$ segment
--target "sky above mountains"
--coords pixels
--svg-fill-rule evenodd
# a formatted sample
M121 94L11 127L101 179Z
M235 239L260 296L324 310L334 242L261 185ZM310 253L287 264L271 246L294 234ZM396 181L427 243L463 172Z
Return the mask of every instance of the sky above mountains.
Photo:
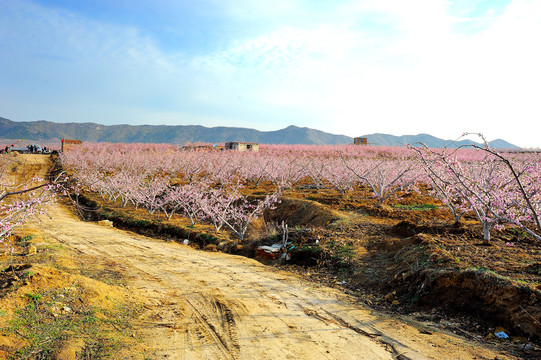
M350 136L372 133L407 134L427 133L446 139L458 138L463 132L482 132L490 140L501 138L523 147L540 147L541 113L541 49L538 45L541 28L541 0L273 0L154 0L78 0L0 0L0 116L18 121L45 120L60 122L96 122L106 124L147 124L223 126L240 126L266 131L280 129L292 124Z

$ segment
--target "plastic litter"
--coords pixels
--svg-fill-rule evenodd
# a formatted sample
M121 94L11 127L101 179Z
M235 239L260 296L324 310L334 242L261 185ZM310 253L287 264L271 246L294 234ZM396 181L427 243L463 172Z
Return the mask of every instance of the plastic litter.
M506 339L510 337L503 331L501 331L499 332L494 333L495 336L500 339Z
M269 246L266 245L262 246L258 246L256 250L256 258L272 260L279 258L284 258L289 261L291 258L289 251L295 247L291 246L288 250L282 243L276 243ZM291 244L289 241L286 246Z

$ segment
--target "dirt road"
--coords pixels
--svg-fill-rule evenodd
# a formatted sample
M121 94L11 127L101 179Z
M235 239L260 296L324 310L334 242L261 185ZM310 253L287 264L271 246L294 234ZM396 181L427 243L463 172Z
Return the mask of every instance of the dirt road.
M56 204L49 208L49 218L42 217L42 224L32 223L31 227L38 228L44 238L59 242L67 248L102 261L112 261L121 265L125 270L130 290L143 295L148 300L144 312L136 329L136 336L153 350L151 358L162 359L382 359L502 359L501 355L460 338L447 335L441 332L424 333L405 323L375 314L355 303L354 299L337 291L263 265L254 260L225 254L197 251L187 246L153 239L99 224L81 221L62 205Z

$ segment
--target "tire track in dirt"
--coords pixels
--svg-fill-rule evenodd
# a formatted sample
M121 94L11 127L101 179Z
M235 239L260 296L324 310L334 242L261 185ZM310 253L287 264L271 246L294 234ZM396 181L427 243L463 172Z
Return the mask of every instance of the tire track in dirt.
M226 305L216 299L212 299L210 307L216 309L218 314L217 320L208 318L208 316L201 312L198 308L208 308L208 306L202 306L201 302L196 307L191 300L185 299L186 304L188 304L190 309L197 320L199 326L194 330L203 338L209 340L217 346L221 353L219 358L224 359L230 359L234 360L240 358L240 347L237 340L235 320L232 313ZM192 328L190 331L194 331Z

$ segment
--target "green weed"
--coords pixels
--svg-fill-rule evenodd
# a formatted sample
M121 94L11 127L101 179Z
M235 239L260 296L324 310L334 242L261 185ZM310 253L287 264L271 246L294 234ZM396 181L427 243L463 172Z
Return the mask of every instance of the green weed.
M199 236L201 240L202 240L207 243L213 244L217 243L219 239L215 236L209 234L203 233L202 232Z
M397 205L393 205L393 207L405 210L410 210L419 211L437 209L438 207L437 205L429 204L417 204L409 205L395 204Z
M28 300L26 306L15 310L15 316L10 321L8 326L1 330L8 334L12 333L25 340L27 345L12 355L14 359L50 359L55 358L57 352L68 339L75 337L83 339L86 344L78 356L83 359L97 359L106 358L110 355L112 350L121 346L121 342L111 337L111 332L118 331L123 332L131 326L129 320L134 314L133 308L121 303L112 311L108 311L94 307L86 306L77 301L81 296L75 291L55 291L51 290L40 294L28 293L23 296ZM96 315L99 313L105 314L105 318Z

